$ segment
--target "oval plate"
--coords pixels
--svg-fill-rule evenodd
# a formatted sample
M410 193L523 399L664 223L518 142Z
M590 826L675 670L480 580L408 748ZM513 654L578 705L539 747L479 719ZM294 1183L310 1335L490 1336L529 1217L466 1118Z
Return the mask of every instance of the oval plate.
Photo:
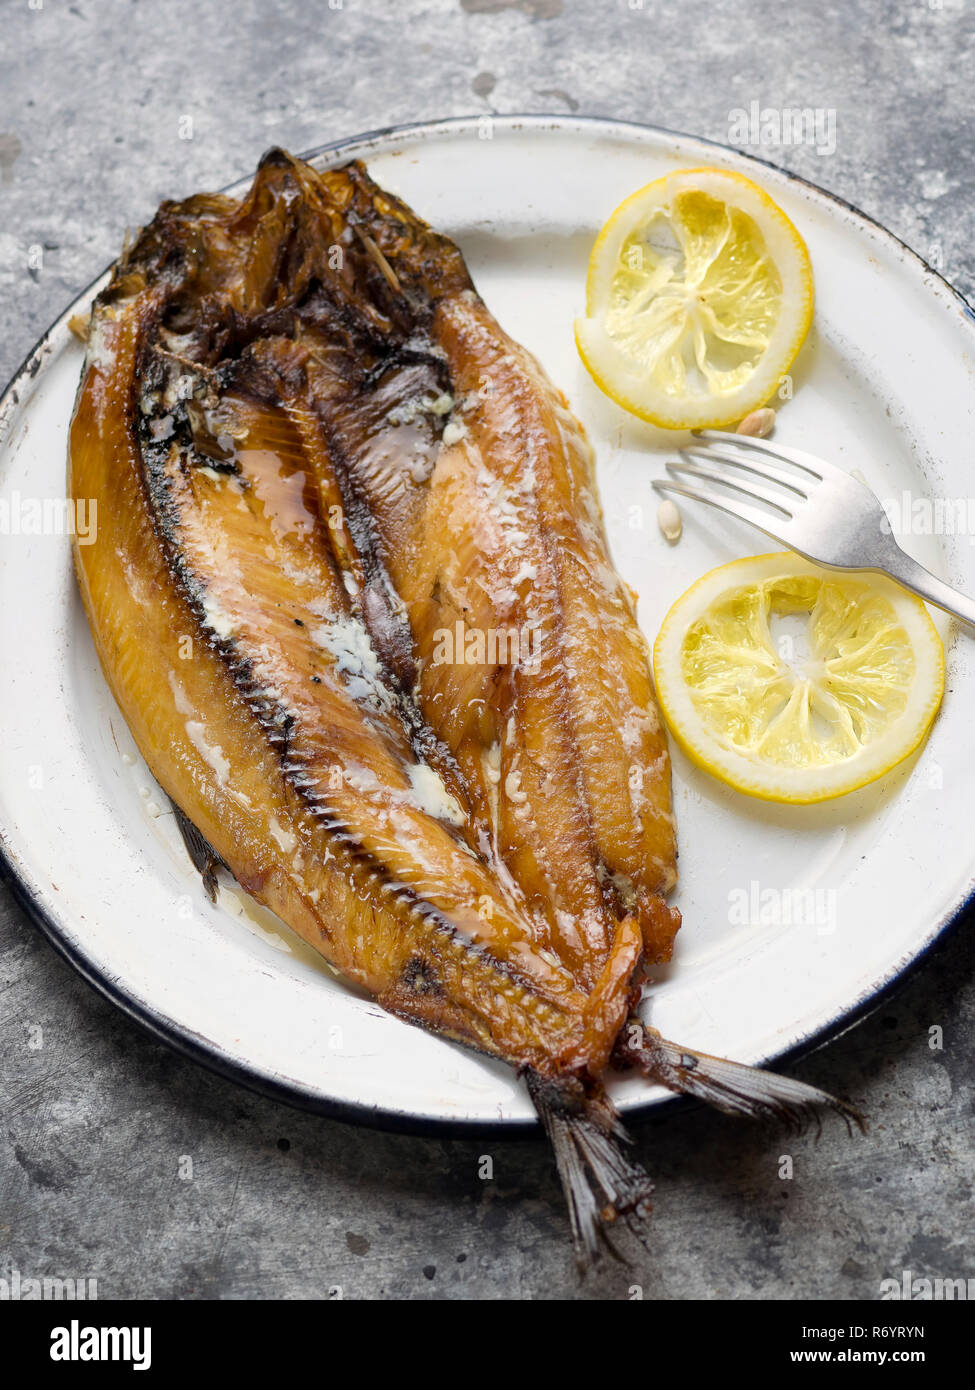
M72 576L64 497L66 435L84 352L66 327L71 312L87 307L97 284L54 325L11 385L0 407L0 649L8 657L0 694L0 844L15 891L55 944L92 984L166 1040L219 1071L290 1101L366 1123L411 1129L533 1126L528 1097L510 1071L395 1020L346 986L288 930L230 886L211 908L185 854L166 800L153 782L101 676ZM912 525L905 546L936 573L975 592L968 488L970 442L975 436L975 326L970 310L940 278L893 237L844 204L799 180L718 146L655 129L595 120L513 117L458 120L381 132L315 151L321 166L363 157L374 177L461 245L482 295L505 327L538 355L593 437L613 556L639 595L641 623L651 639L672 600L709 567L769 547L760 534L686 504L683 540L671 549L658 532L651 481L675 440L626 416L594 388L574 352L572 324L581 309L588 251L603 220L628 193L671 169L704 165L743 170L769 190L807 239L817 279L816 325L794 368L794 398L782 410L777 437L859 471ZM964 834L975 770L969 711L975 706L975 647L961 638L951 644L945 705L924 751L881 782L832 804L796 809L753 801L715 783L675 753L674 788L681 846L683 928L672 965L658 973L644 1005L649 1020L671 1039L749 1063L765 1063L823 1040L869 1008L959 914L975 884L975 847ZM669 1093L623 1076L611 1088L624 1112L659 1105ZM946 520L930 500L952 499Z

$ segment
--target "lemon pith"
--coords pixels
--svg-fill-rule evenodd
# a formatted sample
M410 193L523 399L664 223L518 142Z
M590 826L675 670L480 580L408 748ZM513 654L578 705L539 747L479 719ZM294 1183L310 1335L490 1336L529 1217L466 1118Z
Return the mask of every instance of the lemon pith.
M666 428L704 428L730 424L766 401L780 385L808 331L813 311L813 280L806 246L792 223L765 192L742 174L703 169L670 174L633 194L611 216L592 247L587 278L586 317L576 321L576 342L582 359L599 387L629 411Z
M765 799L806 803L841 795L880 777L915 750L931 726L943 693L945 652L922 602L883 577L830 573L788 553L745 558L708 573L678 600L665 618L654 648L654 671L661 707L673 734L695 763L737 789ZM775 619L802 618L809 652L798 652L794 635L775 633Z

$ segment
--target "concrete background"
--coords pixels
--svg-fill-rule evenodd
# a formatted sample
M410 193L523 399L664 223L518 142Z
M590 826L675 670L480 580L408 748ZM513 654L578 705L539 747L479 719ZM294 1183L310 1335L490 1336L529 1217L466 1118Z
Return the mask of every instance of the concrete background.
M648 1298L877 1298L881 1278L902 1273L973 1276L971 1103L975 946L967 924L870 1020L795 1068L796 1074L854 1100L874 1121L868 1138L851 1140L833 1123L820 1139L784 1140L688 1107L640 1128L639 1149L659 1184L652 1248L629 1272L610 1268L580 1287L573 1271L560 1192L544 1145L422 1140L354 1129L257 1098L157 1044L94 993L62 963L0 886L0 1264L30 1275L95 1276L103 1298L322 1298L339 1285L347 1298L621 1298L637 1283ZM809 147L769 148L762 153L856 203L937 264L963 294L975 292L975 148L968 81L975 28L970 0L877 0L864 6L647 0L345 0L341 5L201 0L5 0L0 9L0 277L4 306L0 374L5 380L48 324L117 252L126 228L149 219L159 199L219 185L250 170L269 143L300 149L388 123L492 111L575 111L643 120L725 141L735 107L822 107L836 112L836 151L825 157ZM477 1179L479 1155L493 1153L495 1181ZM779 1154L794 1155L795 1179L778 1178ZM929 1051L927 1029L944 1028L944 1051ZM179 1180L179 1156L193 1157L193 1180Z

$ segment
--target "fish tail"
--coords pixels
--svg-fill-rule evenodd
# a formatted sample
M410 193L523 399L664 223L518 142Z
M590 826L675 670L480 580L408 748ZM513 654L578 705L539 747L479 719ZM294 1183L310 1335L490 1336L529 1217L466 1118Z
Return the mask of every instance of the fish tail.
M659 1033L636 1020L631 1020L624 1026L613 1060L623 1067L635 1066L648 1078L677 1093L693 1096L728 1114L755 1119L771 1119L799 1133L811 1119L821 1129L820 1112L826 1108L841 1116L851 1134L854 1124L862 1133L867 1129L863 1117L853 1106L816 1087L782 1075L692 1050L664 1039Z
M222 867L226 867L225 863L193 823L171 797L170 803L187 852L194 867L201 876L203 886L211 902L216 903L218 882L217 870Z
M624 1146L632 1142L606 1095L590 1090L573 1078L553 1080L529 1069L525 1074L530 1096L554 1151L558 1173L567 1202L578 1270L583 1275L605 1252L621 1260L608 1232L621 1219L642 1241L646 1239L653 1184L647 1172L624 1153Z

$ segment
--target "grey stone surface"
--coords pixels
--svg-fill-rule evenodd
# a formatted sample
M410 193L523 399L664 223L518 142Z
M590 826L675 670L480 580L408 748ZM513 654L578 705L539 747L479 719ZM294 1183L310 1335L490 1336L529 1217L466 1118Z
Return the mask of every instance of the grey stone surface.
M975 946L969 923L866 1023L799 1065L796 1074L852 1098L873 1120L868 1137L849 1140L838 1124L798 1140L758 1132L690 1107L639 1128L638 1149L659 1183L651 1252L578 1285L552 1164L541 1142L426 1141L350 1128L274 1104L214 1077L160 1045L97 996L55 954L0 888L0 1262L26 1274L95 1275L102 1297L320 1298L339 1285L347 1298L623 1298L635 1284L650 1298L876 1298L881 1278L901 1272L972 1276L972 1109ZM569 110L639 119L727 141L734 108L815 107L835 111L836 151L826 156L805 145L758 151L858 204L935 262L963 293L975 292L975 163L969 69L975 28L969 0L860 5L582 0L347 0L340 6L201 1L7 0L0 12L0 275L5 308L0 373L7 378L47 324L116 253L126 228L146 220L159 200L244 175L271 142L297 150L383 124L474 112ZM481 1153L494 1155L494 1181L478 1180ZM944 1027L944 1051L928 1049L929 1026ZM782 1153L794 1155L794 1179L778 1178ZM193 1179L179 1178L182 1155L193 1158Z

